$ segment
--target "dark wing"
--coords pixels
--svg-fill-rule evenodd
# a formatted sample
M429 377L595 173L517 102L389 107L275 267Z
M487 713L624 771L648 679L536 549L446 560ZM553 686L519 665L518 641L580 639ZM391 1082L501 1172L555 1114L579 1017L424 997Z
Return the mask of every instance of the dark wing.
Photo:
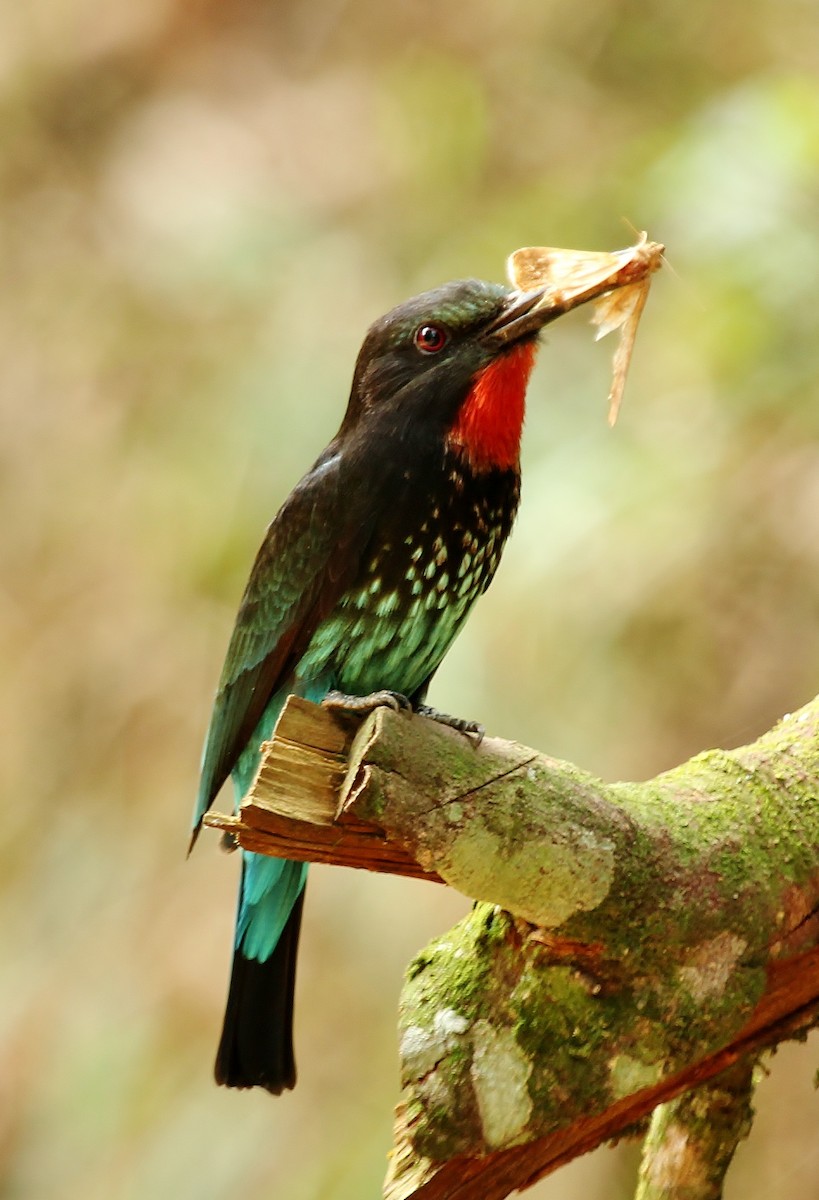
M343 489L342 457L329 449L293 491L268 530L253 567L231 637L206 738L194 824L193 844L203 817L245 747L269 701L295 667L316 628L354 578L371 535L377 504L350 503L350 494L364 489Z

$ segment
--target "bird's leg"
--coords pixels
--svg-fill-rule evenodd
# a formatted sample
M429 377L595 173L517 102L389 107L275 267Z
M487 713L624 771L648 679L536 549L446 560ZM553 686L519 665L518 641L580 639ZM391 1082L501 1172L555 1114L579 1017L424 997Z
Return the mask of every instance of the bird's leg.
M332 711L367 715L379 707L386 706L397 712L402 711L412 711L412 706L410 701L407 697L400 693L384 689L363 696L351 695L335 690L329 691L322 701L322 706Z
M424 703L417 703L414 711L419 715L451 728L469 737L474 737L476 746L481 743L485 734L485 729L480 723L444 713Z

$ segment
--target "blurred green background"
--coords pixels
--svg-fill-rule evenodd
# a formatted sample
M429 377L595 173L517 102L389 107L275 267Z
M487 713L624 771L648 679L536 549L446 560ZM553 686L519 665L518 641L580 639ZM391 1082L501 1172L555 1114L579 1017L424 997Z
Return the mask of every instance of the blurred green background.
M284 1099L215 1089L210 1077L227 979L237 865L206 835L189 863L183 859L201 741L237 601L265 524L340 421L356 351L368 323L408 295L457 276L503 279L505 255L527 242L607 250L635 240L622 217L667 243L669 264L652 286L618 427L605 425L612 339L595 346L583 311L552 326L529 392L522 513L499 575L437 677L432 702L611 778L644 778L708 746L746 742L819 688L819 395L816 315L819 268L819 45L811 0L668 4L515 0L508 3L162 0L115 6L98 0L29 0L0 10L0 422L2 715L0 1189L4 1197L349 1200L379 1195L396 1096L395 1011L404 962L466 909L467 901L436 887L329 869L312 871L303 935L296 1025L300 1086ZM780 1052L759 1094L760 1117L729 1178L728 1200L819 1197L815 1040ZM598 1151L531 1189L532 1200L627 1197L633 1188L635 1148Z

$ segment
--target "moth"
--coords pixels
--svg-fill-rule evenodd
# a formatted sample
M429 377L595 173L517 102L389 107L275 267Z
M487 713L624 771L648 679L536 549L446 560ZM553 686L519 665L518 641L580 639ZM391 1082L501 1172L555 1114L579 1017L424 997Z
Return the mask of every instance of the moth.
M644 231L636 245L613 252L591 252L549 247L526 247L514 251L507 261L507 273L513 287L522 290L544 289L538 307L547 306L554 310L556 316L590 301L595 301L592 323L598 327L596 340L619 328L620 337L613 359L613 377L608 399L608 419L610 426L616 423L638 326L648 295L652 275L661 265L665 246L648 240Z

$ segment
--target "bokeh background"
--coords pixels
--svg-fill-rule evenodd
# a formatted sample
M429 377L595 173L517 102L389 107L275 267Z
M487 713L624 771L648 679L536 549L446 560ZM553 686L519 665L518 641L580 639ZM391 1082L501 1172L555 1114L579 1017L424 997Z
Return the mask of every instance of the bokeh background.
M668 4L557 0L368 3L363 0L143 0L138 4L29 0L0 9L0 556L3 817L0 826L0 1192L7 1197L344 1200L378 1196L396 1096L395 1011L404 962L468 907L441 888L322 868L312 871L302 943L297 1024L300 1086L283 1100L216 1089L210 1077L227 977L237 865L206 835L189 863L183 859L201 741L234 612L263 527L340 421L357 347L370 320L414 292L466 274L501 280L506 254L530 242L608 250L635 240L623 217L667 243L669 264L652 287L618 427L605 425L612 340L595 345L583 311L552 326L532 384L525 441L523 511L499 575L437 677L432 702L611 778L644 778L706 747L746 742L819 688L819 394L816 319L819 266L819 43L811 0ZM759 1118L729 1177L728 1200L819 1197L817 1040L779 1052L758 1095ZM532 1200L627 1197L633 1189L635 1149L601 1150L534 1187Z

